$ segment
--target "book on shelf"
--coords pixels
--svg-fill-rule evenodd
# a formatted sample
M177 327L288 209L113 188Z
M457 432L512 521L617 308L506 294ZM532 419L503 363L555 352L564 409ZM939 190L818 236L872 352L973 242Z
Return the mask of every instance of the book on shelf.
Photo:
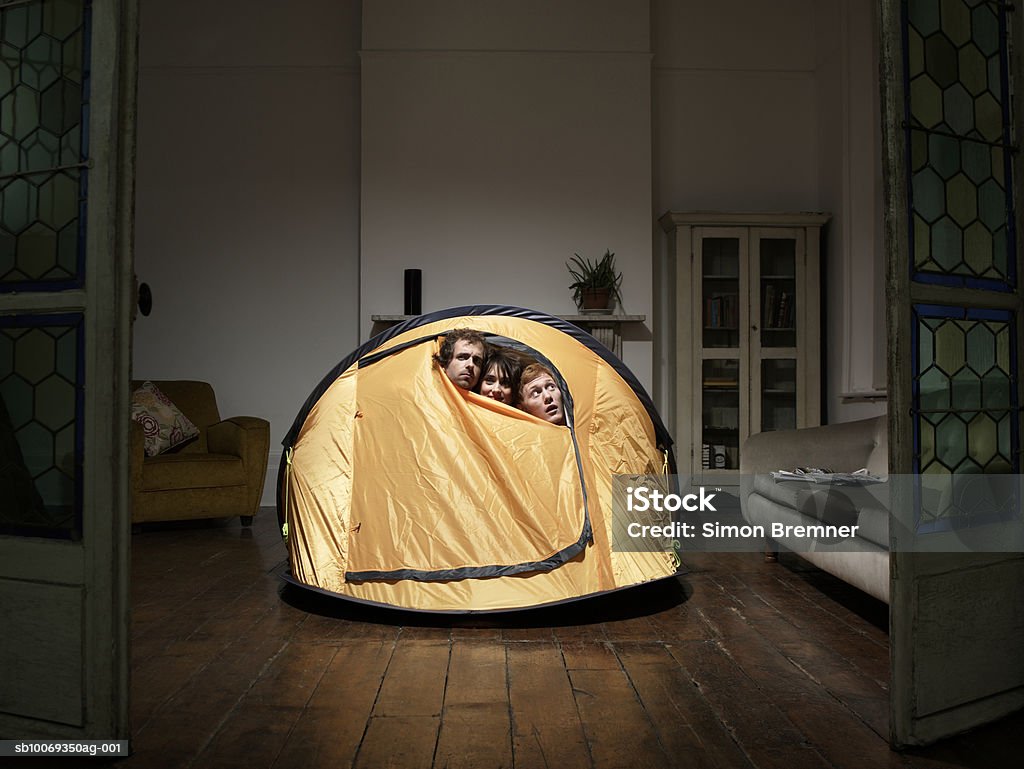
M710 445L705 442L702 446L701 465L703 469L710 469Z
M793 295L790 290L777 288L774 284L769 283L765 288L764 297L764 305L762 309L762 324L765 329L793 329L795 317Z
M715 294L705 298L704 315L704 327L712 329L734 329L738 327L739 314L738 309L738 294Z

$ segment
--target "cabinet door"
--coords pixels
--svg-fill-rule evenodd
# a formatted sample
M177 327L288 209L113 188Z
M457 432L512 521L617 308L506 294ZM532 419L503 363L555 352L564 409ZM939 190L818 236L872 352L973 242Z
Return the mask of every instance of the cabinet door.
M751 374L750 389L751 412L750 433L796 428L798 424L798 405L807 394L800 391L801 375L799 357L805 315L802 266L804 262L804 229L760 228L751 230L750 259L751 310L750 343Z
M711 476L735 473L739 465L739 449L747 433L747 378L748 278L747 255L748 236L745 228L696 228L694 252L696 274L693 328L700 329L697 361L694 371L695 415L700 421L700 429L694 433L694 472Z

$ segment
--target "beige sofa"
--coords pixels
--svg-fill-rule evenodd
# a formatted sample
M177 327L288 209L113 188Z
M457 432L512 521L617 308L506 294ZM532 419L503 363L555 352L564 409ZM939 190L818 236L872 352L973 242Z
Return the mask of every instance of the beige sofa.
M869 490L845 487L838 492L804 483L777 483L768 475L771 471L805 466L826 467L837 472L850 472L864 468L879 476L888 476L887 416L882 416L857 421L795 430L765 432L751 436L744 444L741 453L741 508L746 522L770 528L772 521L800 525L817 524L858 525L855 540L814 543L813 549L808 549L807 542L782 539L768 543L769 548L790 545L795 552L815 565L883 601L889 602L889 516L885 505L877 500L886 494L880 485Z

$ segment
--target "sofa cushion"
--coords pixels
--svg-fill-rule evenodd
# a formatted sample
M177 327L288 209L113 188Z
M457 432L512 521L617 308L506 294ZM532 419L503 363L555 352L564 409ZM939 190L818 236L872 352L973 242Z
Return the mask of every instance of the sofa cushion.
M147 457L153 457L199 436L199 430L165 394L153 382L146 381L132 393L131 410L132 419L140 423L143 429L144 441L144 450Z
M793 510L803 515L829 525L858 525L857 536L868 540L884 548L889 545L888 484L844 485L824 485L811 482L791 481L776 482L770 475L759 475L754 477L754 493L759 495L787 509Z
M210 488L245 485L247 480L244 466L240 457L226 454L198 453L186 453L182 454L164 454L148 459L143 463L141 488L146 491L199 488Z

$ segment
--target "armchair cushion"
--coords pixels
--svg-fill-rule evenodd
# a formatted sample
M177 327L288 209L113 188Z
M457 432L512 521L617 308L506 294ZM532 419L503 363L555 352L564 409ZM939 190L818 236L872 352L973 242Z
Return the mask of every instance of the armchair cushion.
M197 438L200 432L194 423L152 382L146 381L132 393L131 410L132 418L142 426L145 453L147 457L154 457L190 440Z

